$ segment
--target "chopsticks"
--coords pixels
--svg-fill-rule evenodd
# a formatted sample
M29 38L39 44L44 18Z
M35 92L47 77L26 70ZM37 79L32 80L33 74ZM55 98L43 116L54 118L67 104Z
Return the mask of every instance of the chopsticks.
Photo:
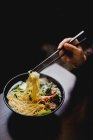
M31 73L32 71L37 71L38 72L42 71L44 69L56 61L57 61L58 59L65 55L65 53L63 55L56 57L55 59L48 63L48 64L44 65L45 62L48 61L51 58L56 55L59 51L63 49L60 49L51 54L50 56L43 61L31 70L28 71L28 73ZM84 33L84 31L79 32L78 34L73 37L73 38L72 37L69 43L71 44L73 41L79 37ZM76 46L80 45L83 42L86 40L86 38L84 38L80 42L75 45ZM42 68L39 67L43 66ZM44 66L43 66L44 65Z

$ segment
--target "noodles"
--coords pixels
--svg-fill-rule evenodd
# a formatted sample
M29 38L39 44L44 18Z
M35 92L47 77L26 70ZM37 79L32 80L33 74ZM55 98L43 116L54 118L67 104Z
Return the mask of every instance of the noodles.
M57 86L53 83L47 80L49 79L45 78L40 78L40 77L39 73L35 72L31 72L33 73L30 73L28 79L27 78L26 82L22 82L9 91L7 95L8 102L12 109L20 114L26 115L29 116L38 116L50 113L58 107L59 102L60 102L62 97L61 96L61 92Z

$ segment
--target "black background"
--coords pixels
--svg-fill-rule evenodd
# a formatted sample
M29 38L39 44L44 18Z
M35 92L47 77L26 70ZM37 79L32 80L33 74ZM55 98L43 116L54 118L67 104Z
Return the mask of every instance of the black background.
M28 70L32 68L39 63L46 57L42 49L43 44L48 44L46 43L52 44L57 46L61 40L65 38L66 37L73 36L75 35L82 30L85 30L86 37L88 38L87 43L89 44L91 41L93 37L93 30L92 26L93 22L92 23L93 13L92 5L93 4L88 1L62 1L64 0L56 1L42 1L33 1L29 3L27 2L18 3L20 2L14 2L9 3L9 2L1 4L1 37L0 64L0 92L2 92L4 86L7 81L11 78L17 74L28 71Z

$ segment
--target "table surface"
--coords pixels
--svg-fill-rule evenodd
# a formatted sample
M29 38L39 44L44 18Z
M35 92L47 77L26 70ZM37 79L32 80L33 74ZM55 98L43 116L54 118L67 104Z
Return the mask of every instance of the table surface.
M43 119L41 120L35 119L27 119L19 117L12 113L11 110L8 109L3 100L3 94L0 95L0 140L17 140L22 139L22 140L30 138L35 140L39 139L43 140L44 139L53 140L51 139L56 140L57 136L59 133L59 127L60 121L59 116L60 118L60 112L62 115L62 113L65 109L65 108L69 101L71 91L75 85L76 79L75 75L74 75L67 70L63 68L63 67L56 63L50 66L42 71L42 73L46 74L58 80L62 85L64 89L65 93L65 98L64 102L62 106L52 117Z

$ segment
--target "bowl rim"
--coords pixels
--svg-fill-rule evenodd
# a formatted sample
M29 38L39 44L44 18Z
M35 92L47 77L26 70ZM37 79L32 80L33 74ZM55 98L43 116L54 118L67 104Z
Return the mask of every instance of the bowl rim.
M62 95L62 99L60 103L57 108L50 113L42 115L37 116L25 115L15 111L15 109L14 111L10 105L9 105L7 101L6 96L8 92L6 93L6 89L11 82L17 78L19 78L19 77L27 75L29 73L23 73L19 74L11 78L5 85L3 91L3 98L4 102L9 109L14 113L16 113L16 114L24 117L37 118L51 115L57 111L62 105L64 103L65 97L65 92L63 87L59 81L47 74L40 73L41 76L48 78L54 81L52 82L57 84L59 89L60 89L61 87L62 91L61 93ZM18 82L14 83L11 87L17 83ZM9 90L8 91L11 89L9 87ZM60 88L59 87L60 85Z

